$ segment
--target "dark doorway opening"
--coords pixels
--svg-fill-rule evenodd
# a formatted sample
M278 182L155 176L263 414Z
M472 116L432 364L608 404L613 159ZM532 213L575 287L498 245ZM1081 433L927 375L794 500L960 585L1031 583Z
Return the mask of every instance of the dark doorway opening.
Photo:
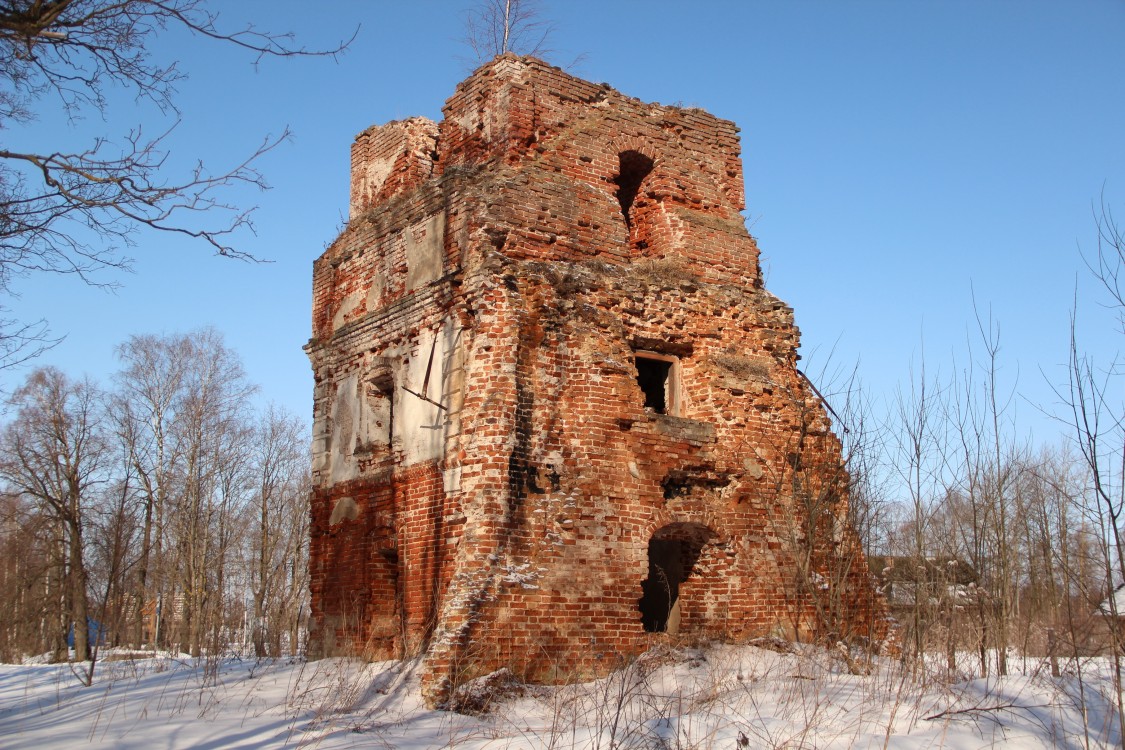
M645 632L659 632L678 633L681 619L679 596L681 584L692 575L704 547L715 535L709 528L698 524L678 523L660 528L649 541L648 550L649 576L641 583L642 595L638 603Z

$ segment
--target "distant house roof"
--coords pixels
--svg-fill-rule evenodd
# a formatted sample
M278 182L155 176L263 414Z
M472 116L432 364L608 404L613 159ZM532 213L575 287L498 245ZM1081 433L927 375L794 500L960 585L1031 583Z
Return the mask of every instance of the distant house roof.
M960 558L951 556L927 557L923 558L901 555L873 555L868 557L869 568L872 573L889 583L940 583L956 585L967 585L979 581L979 575L968 562Z
M965 561L952 556L924 558L909 556L875 555L868 558L870 571L881 579L885 596L892 609L910 608L919 603L935 605L942 601L950 602L958 606L966 605L975 599L976 594L974 590L978 577L975 570Z
M1112 616L1115 612L1117 617L1125 617L1125 582L1117 586L1111 596L1106 598L1100 603L1098 608L1101 613Z

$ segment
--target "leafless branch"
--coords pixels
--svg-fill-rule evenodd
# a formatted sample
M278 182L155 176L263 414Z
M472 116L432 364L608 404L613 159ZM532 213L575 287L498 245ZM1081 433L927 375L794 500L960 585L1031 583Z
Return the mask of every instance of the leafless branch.
M171 27L180 27L196 35L236 46L262 57L334 56L345 50L356 35L328 49L314 50L294 44L293 34L264 31L251 24L229 30L221 25L219 12L208 7L206 0L30 0L13 0L0 4L0 118L23 120L30 118L29 104L47 93L53 94L71 116L79 116L91 107L100 111L106 106L105 88L121 85L134 90L138 97L155 102L163 111L177 111L173 99L176 83L185 76L176 63L154 63L149 52L155 36Z
M31 152L0 146L0 295L12 294L13 279L42 272L77 276L89 285L113 287L117 281L104 273L130 270L130 260L120 249L132 243L138 231L151 230L185 236L202 242L222 256L254 260L248 251L236 247L235 236L252 228L250 208L237 205L224 195L234 186L267 187L256 161L290 136L286 128L278 137L267 136L248 157L231 167L213 170L200 161L183 171L173 166L167 140L175 125L154 138L139 127L119 138L101 137L84 149ZM7 0L0 3L0 125L31 122L53 99L72 120L107 111L107 91L122 87L166 114L178 114L174 98L176 84L185 76L178 61L159 61L152 55L158 36L177 27L201 38L239 47L255 55L255 64L264 57L335 56L346 48L351 38L323 51L297 45L292 34L268 32L250 24L227 27L208 0ZM12 322L0 327L0 368L33 355L46 336L29 336L36 327ZM20 343L13 355L5 356L5 341Z
M985 706L975 706L957 710L949 709L924 717L927 722L943 718L966 716L979 717L983 715L1007 711L1011 712L1018 711L1025 711L1033 714L1038 709L1050 708L1049 704L1042 704L1026 706L1011 702Z

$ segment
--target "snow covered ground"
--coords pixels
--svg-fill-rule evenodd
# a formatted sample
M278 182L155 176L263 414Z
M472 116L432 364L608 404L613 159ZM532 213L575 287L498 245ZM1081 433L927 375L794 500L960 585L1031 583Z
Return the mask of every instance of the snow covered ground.
M172 658L125 659L100 663L92 687L85 687L69 665L0 665L0 748L110 747L117 748L477 748L867 748L1104 747L1121 745L1106 660L1064 661L1064 677L1052 678L1045 663L1014 658L1019 674L1002 680L905 674L896 661L881 662L872 676L852 676L835 655L810 647L786 654L752 647L717 646L650 653L602 681L552 688L509 686L484 715L472 716L426 709L419 698L415 663L368 663L338 659L315 662Z

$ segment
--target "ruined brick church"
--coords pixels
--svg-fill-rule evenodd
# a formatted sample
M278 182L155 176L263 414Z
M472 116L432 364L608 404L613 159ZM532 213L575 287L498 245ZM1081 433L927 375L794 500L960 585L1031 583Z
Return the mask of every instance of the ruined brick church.
M441 123L417 117L370 128L352 144L350 223L314 265L312 338L306 347L315 375L311 570L314 654L357 653L376 659L423 654L423 685L431 702L439 703L455 683L505 666L529 680L558 681L601 674L657 643L677 639L740 641L763 635L818 638L883 637L887 624L854 532L847 524L848 480L823 402L797 369L798 334L791 309L763 288L757 245L745 228L742 166L736 126L697 109L646 104L533 59L504 55L475 71L447 101Z

